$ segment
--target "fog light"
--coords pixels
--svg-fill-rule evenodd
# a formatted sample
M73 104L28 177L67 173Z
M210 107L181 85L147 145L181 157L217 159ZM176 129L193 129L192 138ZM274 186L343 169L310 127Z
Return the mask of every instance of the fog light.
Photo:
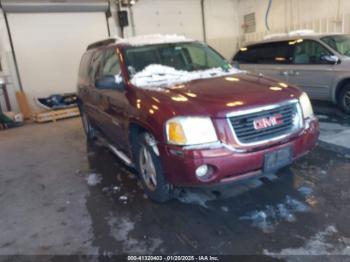
M200 178L201 178L205 177L208 173L209 170L208 165L204 164L204 165L199 166L196 170L195 172L197 177Z

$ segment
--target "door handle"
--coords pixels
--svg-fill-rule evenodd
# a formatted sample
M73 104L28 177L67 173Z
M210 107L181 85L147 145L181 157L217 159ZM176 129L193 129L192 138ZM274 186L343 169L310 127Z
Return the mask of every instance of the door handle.
M289 73L290 76L299 76L300 74L300 72L294 70L290 70Z
M284 76L288 76L289 75L288 71L281 71L280 74Z

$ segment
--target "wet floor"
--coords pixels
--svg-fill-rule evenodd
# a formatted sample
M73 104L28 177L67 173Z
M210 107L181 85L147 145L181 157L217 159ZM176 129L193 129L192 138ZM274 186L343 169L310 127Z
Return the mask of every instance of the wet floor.
M101 146L91 144L87 146L90 168L94 172L87 176L98 176L97 183L91 183L90 194L86 202L91 218L95 236L94 245L98 246L100 254L133 253L200 254L204 252L211 254L267 254L271 255L286 254L316 254L320 252L330 254L350 254L350 228L347 223L350 213L350 159L335 154L321 147L317 147L311 154L291 166L282 170L277 174L261 180L253 180L233 186L227 186L215 190L191 189L179 190L177 199L165 204L156 204L147 199L138 185L135 173L123 165L107 150Z
M310 154L277 173L260 180L252 180L211 190L183 188L177 190L176 199L164 204L158 204L147 199L138 182L134 171L123 164L106 148L101 143L86 143L79 118L45 125L29 125L20 129L4 131L0 136L0 208L1 212L0 221L0 254L98 254L107 256L113 254L262 254L269 256L317 254L340 255L350 255L350 154L346 151L334 151L324 144L317 146ZM301 258L293 256L287 259L293 261Z

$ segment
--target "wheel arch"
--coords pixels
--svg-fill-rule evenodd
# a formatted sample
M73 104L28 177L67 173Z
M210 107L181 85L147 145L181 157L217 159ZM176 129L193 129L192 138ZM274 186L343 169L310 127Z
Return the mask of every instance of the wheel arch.
M148 125L146 125L137 121L131 121L129 124L128 130L129 132L129 138L128 136L130 146L130 150L133 158L134 158L134 150L133 145L134 141L137 141L137 137L142 133L146 132L150 134L154 138L156 143L159 141L159 137L158 139L156 135L157 134L155 130Z
M333 102L338 103L340 94L341 94L343 88L348 84L350 84L350 77L346 77L346 78L341 79L337 84L333 97Z

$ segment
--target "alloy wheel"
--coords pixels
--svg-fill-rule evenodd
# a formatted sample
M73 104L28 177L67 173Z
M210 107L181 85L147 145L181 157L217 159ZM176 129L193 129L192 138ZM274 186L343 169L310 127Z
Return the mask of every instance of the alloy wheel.
M150 191L154 191L156 190L157 182L156 170L152 159L152 156L149 150L144 146L142 146L140 150L139 162L140 166L140 170L142 178L145 184Z
M344 105L346 108L350 108L350 91L349 91L345 93L343 103L344 101Z

